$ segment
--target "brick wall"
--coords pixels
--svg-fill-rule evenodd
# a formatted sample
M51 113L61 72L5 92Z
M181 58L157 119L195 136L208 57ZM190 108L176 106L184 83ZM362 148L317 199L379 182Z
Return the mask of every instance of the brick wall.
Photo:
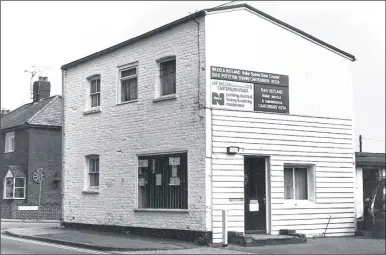
M5 148L4 147L5 132L1 132L2 146L2 148L0 148L1 154L0 154L2 159L4 158L3 164L6 165L15 165L20 166L22 170L26 170L28 165L28 148L29 135L28 130L24 129L17 129L12 131L16 132L15 133L15 148L14 152L12 152L4 153ZM4 175L6 174L5 172Z
M198 108L198 81L200 87L200 102L205 103L205 75L203 68L198 79L198 61L197 25L193 20L174 28L120 49L114 52L71 68L65 71L64 104L64 176L63 199L64 221L72 223L101 224L172 229L207 231L206 222L205 157L205 111ZM137 200L137 171L136 164L137 154L177 151L188 150L188 213L170 212L135 212ZM157 102L151 101L155 97L154 86L159 76L156 59L175 54L177 63L177 99ZM139 66L138 87L138 102L116 105L118 66L137 61ZM85 157L89 154L100 154L100 183L99 194L83 194L85 177ZM101 74L101 113L84 115L88 84L86 78L94 74ZM201 68L205 67L204 48L204 19L199 19L200 29Z
M28 202L34 203L38 203L39 184L35 183L32 178L35 171L39 168L43 168L44 174L44 180L42 184L41 199L41 203L61 203L61 184L54 181L56 172L60 178L61 174L61 158L62 142L61 131L60 129L40 128L30 128L30 136L28 174L28 190L27 196Z
M30 211L18 210L18 206L37 206L37 203L27 203L26 201L14 200L3 200L1 204L1 218L6 219L17 219L36 220L38 215L38 211L28 210ZM58 203L42 203L40 207L39 219L44 220L59 220L61 217L61 205Z

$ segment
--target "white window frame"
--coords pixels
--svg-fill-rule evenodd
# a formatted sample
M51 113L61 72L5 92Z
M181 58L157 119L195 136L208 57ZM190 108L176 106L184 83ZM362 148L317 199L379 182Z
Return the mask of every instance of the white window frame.
M85 179L86 181L85 186L86 190L98 190L100 185L100 156L96 154L91 154L93 155L87 155L86 158L86 166L85 173L86 177ZM98 159L98 167L97 171L93 172L90 172L90 161L97 159ZM98 175L98 185L96 186L91 186L91 174L95 174L97 173Z
M89 89L90 93L89 94L90 108L92 109L99 108L101 103L101 77L99 76L95 76L89 80L89 84L90 88ZM99 97L98 104L95 106L92 105L92 98L95 94L96 95L98 99L98 95ZM96 92L92 92L91 86L93 81L96 81ZM98 89L97 82L99 79L99 92Z
M307 164L285 164L283 170L283 196L285 203L315 203L316 201L316 175L315 173L316 169L315 165ZM301 200L295 199L295 169L298 168L306 168L307 170L307 199ZM293 199L286 199L284 195L284 191L286 183L285 184L284 174L284 170L288 168L294 169L293 170L293 190L294 194L293 195Z
M7 132L5 135L5 153L12 152L14 152L15 148L15 132L13 131L11 132ZM11 144L11 140L12 142L12 147Z
M156 89L156 98L171 97L175 97L177 93L177 60L176 56L168 56L157 60L158 70L157 78L157 82L156 84L158 85ZM174 60L175 62L175 89L174 87L175 92L173 93L167 94L163 94L161 93L163 89L162 87L161 74L161 66L162 64Z
M86 78L87 82L85 100L85 110L86 112L90 111L91 112L96 111L100 111L101 107L101 98L102 82L101 75L99 74L95 74L91 75ZM92 81L98 80L98 78L100 82L99 92L91 93L91 86ZM92 95L97 95L95 94L99 94L99 105L93 107L92 104Z
M139 92L138 94L139 88L139 73L138 62L134 62L136 63L132 63L121 66L118 67L118 77L117 96L117 104L123 104L132 102L136 102L138 99ZM122 101L122 81L129 80L131 79L136 79L137 81L136 95L135 99L128 100L126 101ZM121 77L121 73L124 71L131 70L129 69L134 69L136 70L135 74L129 76L123 77Z
M26 199L26 178L24 177L5 177L3 180L4 187L3 190L3 199ZM6 187L6 180L9 179L13 179L13 196L11 197L7 197ZM23 188L24 190L23 197L21 198L16 198L15 195L15 189L17 189L18 188ZM25 186L21 187L15 187L16 178L17 179L22 179L24 180L23 185Z

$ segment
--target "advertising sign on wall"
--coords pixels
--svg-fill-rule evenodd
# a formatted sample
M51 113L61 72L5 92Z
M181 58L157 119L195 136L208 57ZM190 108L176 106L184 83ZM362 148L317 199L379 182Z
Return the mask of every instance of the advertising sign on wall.
M212 107L226 109L250 111L257 111L281 113L289 113L289 100L288 91L289 79L287 75L269 73L211 66Z

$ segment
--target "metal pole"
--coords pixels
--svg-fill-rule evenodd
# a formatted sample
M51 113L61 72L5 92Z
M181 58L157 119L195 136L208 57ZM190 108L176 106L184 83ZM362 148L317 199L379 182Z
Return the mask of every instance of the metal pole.
M41 188L43 179L41 177L39 184L39 189L38 204L38 212L37 219L39 222L40 207L41 193Z
M228 244L228 238L227 221L227 211L228 210L224 209L222 211L222 217L223 223L222 221L223 235L223 246L227 246Z
M362 137L363 136L359 135L359 147L361 153L362 151Z

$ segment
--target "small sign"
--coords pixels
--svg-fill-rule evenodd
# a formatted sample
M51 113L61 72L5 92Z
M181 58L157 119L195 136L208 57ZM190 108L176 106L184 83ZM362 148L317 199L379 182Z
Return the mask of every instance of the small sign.
M243 198L229 198L229 202L243 202Z
M177 166L172 166L172 177L177 177Z
M249 207L249 211L259 211L259 204L258 200L250 200Z
M177 166L180 165L180 157L170 157L169 160L169 165L173 166Z
M145 160L139 160L138 163L138 167L148 167L148 160L147 159Z
M180 178L178 177L170 177L170 181L169 185L172 186L179 186L180 184Z
M161 186L162 184L162 174L156 174L156 186Z
M18 210L21 211L34 211L38 210L38 206L18 206Z
M289 94L288 87L276 86L265 85L259 84L255 84L254 95L254 111L259 111L279 113L289 113Z
M139 186L145 186L145 178L139 178L138 181Z

